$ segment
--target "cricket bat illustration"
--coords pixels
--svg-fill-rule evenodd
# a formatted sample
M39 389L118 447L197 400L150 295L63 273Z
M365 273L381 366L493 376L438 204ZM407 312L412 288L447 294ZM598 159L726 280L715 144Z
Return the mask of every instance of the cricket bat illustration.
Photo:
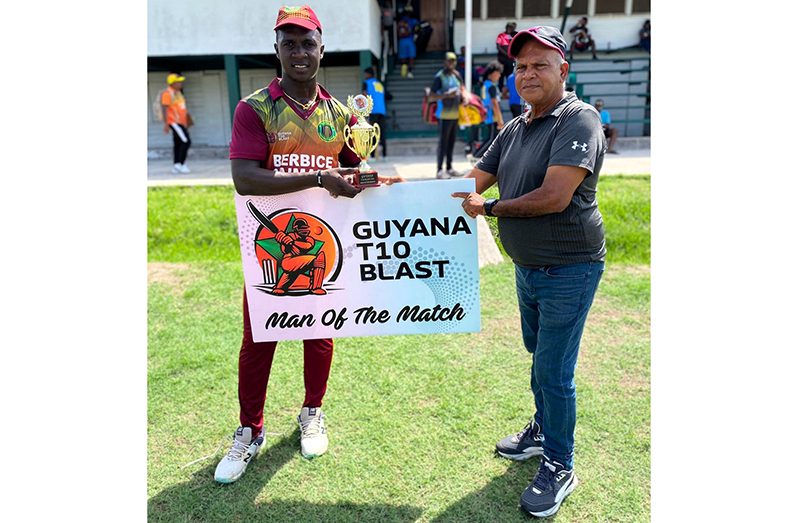
M250 212L261 225L273 233L276 234L281 231L277 227L271 220L255 207L251 200L247 200L246 205ZM291 250L294 255L298 255L299 251L297 247L291 244Z

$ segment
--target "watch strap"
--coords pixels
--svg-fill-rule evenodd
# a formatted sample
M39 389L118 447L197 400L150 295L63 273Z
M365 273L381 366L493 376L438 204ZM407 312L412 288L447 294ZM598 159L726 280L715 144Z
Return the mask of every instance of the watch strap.
M499 200L497 199L487 199L483 204L483 209L485 213L486 216L496 217L493 213L493 207L497 204Z

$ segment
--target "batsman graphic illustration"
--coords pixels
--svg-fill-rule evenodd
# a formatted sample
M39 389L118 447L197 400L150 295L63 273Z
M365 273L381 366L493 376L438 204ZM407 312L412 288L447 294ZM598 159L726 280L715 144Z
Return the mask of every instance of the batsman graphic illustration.
M311 228L306 219L302 218L292 219L290 223L291 232L281 231L274 222L259 211L249 200L247 206L251 213L259 223L274 234L274 240L278 242L281 255L279 261L280 270L279 278L270 292L275 295L285 295L300 275L307 274L309 278L307 291L316 295L324 295L328 292L322 288L326 266L326 257L324 251L320 250L317 239L311 235Z

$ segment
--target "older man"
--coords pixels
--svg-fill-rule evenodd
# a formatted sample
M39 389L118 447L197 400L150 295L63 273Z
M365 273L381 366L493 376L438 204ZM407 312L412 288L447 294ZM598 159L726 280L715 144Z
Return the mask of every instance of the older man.
M496 448L499 455L519 461L542 454L539 472L521 496L521 506L534 516L545 517L557 512L563 500L577 486L573 466L576 413L575 368L584 324L604 268L605 244L602 218L597 206L596 188L606 146L598 112L563 89L570 67L565 60L566 44L558 29L541 25L521 32L512 39L509 52L516 60L516 86L521 97L531 105L531 111L510 121L469 175L476 180L476 193L453 193L462 198L466 214L497 216L501 241L516 265L516 282L524 345L532 355L531 384L536 412L524 429L499 441ZM501 199L485 200L480 194L498 181Z

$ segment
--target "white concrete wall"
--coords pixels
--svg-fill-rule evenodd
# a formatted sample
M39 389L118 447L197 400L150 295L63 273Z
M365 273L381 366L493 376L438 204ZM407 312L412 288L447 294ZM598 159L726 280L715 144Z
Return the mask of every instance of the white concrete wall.
M379 7L376 0L331 0L293 3L280 0L148 0L148 56L243 54L274 54L275 35L273 29L280 6L307 3L311 6L321 22L326 52L370 50L378 57L380 49L380 34Z
M596 43L597 50L606 50L609 43L613 49L635 45L639 42L638 33L644 21L651 18L649 12L628 16L621 14L599 14L589 17L588 27ZM507 19L494 19L480 20L477 12L472 24L472 53L477 54L494 54L496 50L495 43L497 35L504 31ZM518 30L538 25L548 25L560 29L562 18L536 18L517 19ZM465 20L455 20L455 49L459 52L460 47L465 44ZM567 29L575 24L581 16L569 16L564 35L569 46L572 39Z
M225 70L207 70L185 73L184 93L189 111L195 121L195 125L189 130L193 146L228 146L231 135L231 126ZM321 67L317 79L331 94L345 103L348 95L357 94L360 88L359 79L359 67L355 66ZM149 72L147 77L148 81L148 149L172 148L172 134L163 134L163 124L154 117L152 105L158 94L165 86L166 73ZM239 76L242 96L246 96L267 85L275 77L276 71L272 69L241 69Z

